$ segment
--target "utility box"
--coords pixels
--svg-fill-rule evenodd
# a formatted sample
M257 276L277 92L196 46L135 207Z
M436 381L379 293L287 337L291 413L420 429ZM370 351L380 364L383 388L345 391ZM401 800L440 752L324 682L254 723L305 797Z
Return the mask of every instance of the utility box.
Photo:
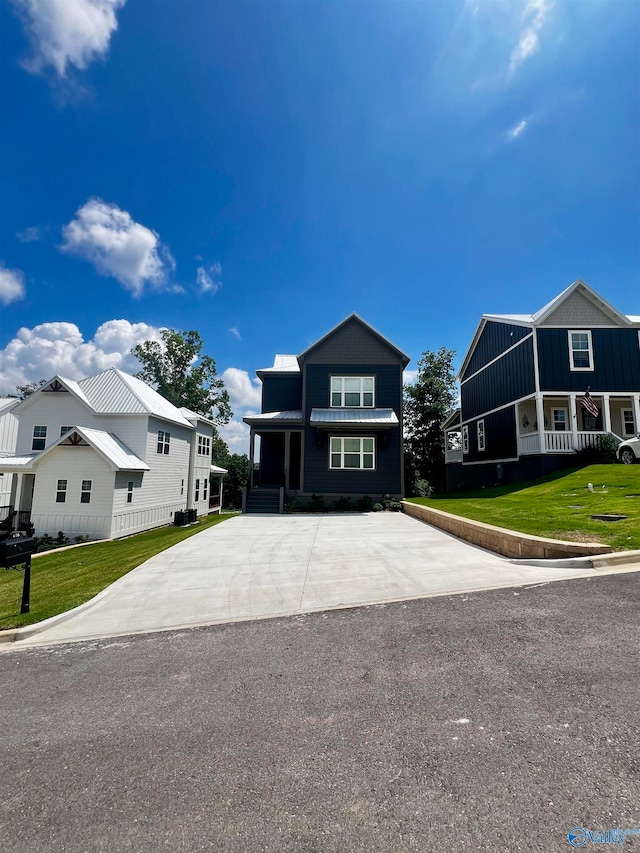
M186 511L176 511L174 514L174 525L179 527L180 526L185 526L186 522Z
M187 523L195 523L197 520L197 510L195 509L190 509L188 510L187 511Z
M35 545L33 537L14 533L4 540L0 540L0 567L9 568L27 562L35 550Z

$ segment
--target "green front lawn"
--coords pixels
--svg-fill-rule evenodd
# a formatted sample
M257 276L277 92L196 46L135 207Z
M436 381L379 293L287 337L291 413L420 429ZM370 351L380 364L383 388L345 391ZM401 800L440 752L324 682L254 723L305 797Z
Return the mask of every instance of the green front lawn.
M469 492L459 492L431 498L413 498L412 502L429 506L454 514L497 526L545 537L574 541L600 542L609 545L615 550L640 550L640 465L611 465L590 466L561 472L539 480ZM626 520L612 522L591 520L592 514L619 514L629 516ZM593 494L586 489L589 482L594 486Z
M34 623L66 611L87 601L116 580L154 555L189 537L230 518L231 514L200 517L199 524L185 528L164 527L134 535L124 539L88 545L56 553L41 555L32 560L31 581L31 609L29 614L19 615L24 571L0 569L0 629L18 627Z

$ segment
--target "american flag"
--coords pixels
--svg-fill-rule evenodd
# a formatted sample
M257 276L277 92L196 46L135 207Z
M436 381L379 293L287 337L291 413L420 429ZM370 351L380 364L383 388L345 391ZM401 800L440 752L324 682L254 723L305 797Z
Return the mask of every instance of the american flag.
M590 413L594 418L598 417L600 413L598 408L589 393L589 389L587 389L584 396L580 399L580 403L582 407Z

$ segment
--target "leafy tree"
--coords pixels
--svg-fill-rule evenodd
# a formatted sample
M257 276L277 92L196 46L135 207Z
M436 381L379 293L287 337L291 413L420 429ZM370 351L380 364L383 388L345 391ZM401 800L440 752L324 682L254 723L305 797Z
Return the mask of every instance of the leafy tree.
M201 355L203 344L200 334L193 330L184 332L171 329L162 329L161 334L162 342L150 339L134 347L131 351L143 367L135 376L152 385L161 395L178 407L183 406L212 419L218 424L227 424L232 416L228 393L225 389L223 380L218 377L215 360L207 355Z
M36 383L28 383L16 386L17 394L12 394L8 397L18 398L22 401L34 393L41 387L46 384L47 380L43 379Z
M242 487L246 485L249 475L249 460L246 455L236 454L231 454L223 467L228 468L228 473L224 479L223 504L225 508L235 508L240 509L242 502Z
M216 465L227 469L230 458L230 452L228 447L215 428L212 439L212 449L211 458L212 464Z
M456 404L456 382L453 366L454 351L441 347L437 352L425 351L418 363L418 372L415 384L404 386L405 460L405 486L407 493L413 494L418 486L424 490L424 485L418 480L427 481L436 492L444 491L445 481L445 441L442 425Z

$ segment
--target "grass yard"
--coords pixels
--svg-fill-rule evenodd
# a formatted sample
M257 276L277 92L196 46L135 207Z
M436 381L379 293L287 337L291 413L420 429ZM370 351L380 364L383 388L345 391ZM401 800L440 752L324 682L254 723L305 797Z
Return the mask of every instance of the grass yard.
M154 555L189 537L230 518L233 514L201 516L198 525L185 528L165 527L144 532L124 539L89 545L55 553L41 555L32 560L31 581L31 612L21 616L20 608L24 571L0 570L0 629L18 627L34 623L66 611L87 601L116 580Z
M557 473L541 479L513 485L489 488L471 492L462 492L431 498L412 498L412 502L429 506L460 516L529 534L572 541L598 542L610 545L615 550L640 550L640 465L591 465L590 466ZM627 519L614 522L592 520L590 515L603 513L627 515ZM586 489L589 482L594 486L593 494Z

